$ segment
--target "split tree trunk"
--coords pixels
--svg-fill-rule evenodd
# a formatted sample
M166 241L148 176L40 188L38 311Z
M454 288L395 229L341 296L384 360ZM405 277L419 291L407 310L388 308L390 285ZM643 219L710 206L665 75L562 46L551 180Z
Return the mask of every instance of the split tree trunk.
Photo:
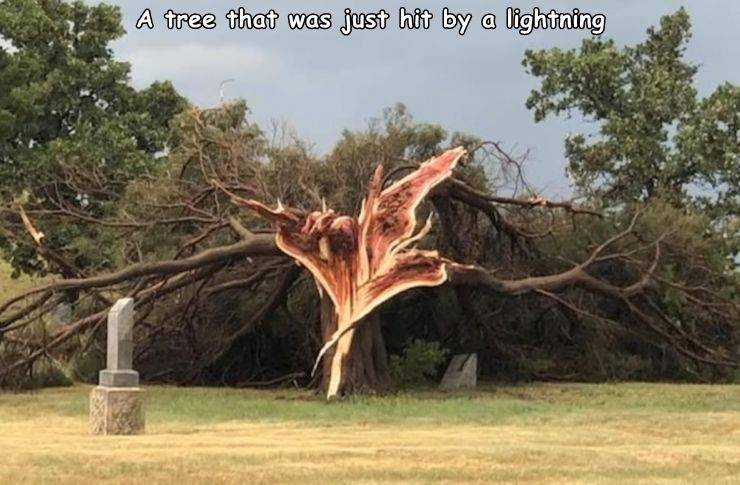
M380 319L375 312L361 321L354 330L349 330L331 350L323 357L321 387L326 394L332 382L336 390L333 396L341 396L353 393L368 393L381 392L388 389L390 382L385 344L381 330ZM328 297L323 297L321 303L321 326L323 343L328 341L337 328L337 319L333 304Z

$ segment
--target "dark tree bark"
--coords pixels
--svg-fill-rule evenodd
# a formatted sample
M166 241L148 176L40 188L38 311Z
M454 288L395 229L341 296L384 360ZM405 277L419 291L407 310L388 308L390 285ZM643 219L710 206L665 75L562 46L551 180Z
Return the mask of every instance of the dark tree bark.
M343 338L352 338L352 344L350 352L342 359L340 373L341 377L338 395L346 395L354 393L370 393L386 391L390 385L390 380L385 343L383 338L380 320L377 311L373 313L358 323L356 328L347 333ZM321 329L322 339L324 343L329 340L337 329L337 319L333 304L329 298L324 296L321 301ZM322 363L321 389L326 394L331 376L335 350L334 346L324 357Z
M46 253L41 236L26 214L28 235L18 235L2 227L2 235L16 244L31 246L69 278L50 282L0 303L0 338L7 356L0 364L0 385L11 381L15 374L32 370L35 361L49 356L73 336L93 332L104 323L109 304L103 297L115 294L133 297L144 316L157 304L172 304L168 296L180 290L190 300L179 307L190 308L217 293L238 287L248 291L252 283L282 269L258 260L289 255L315 276L326 294L328 287L341 310L339 319L330 298L322 299L321 317L322 349L317 358L322 371L320 383L329 397L357 392L374 392L386 389L389 383L387 358L378 315L371 310L399 293L393 290L437 286L448 280L464 298L475 298L466 292L487 292L497 298L529 294L550 300L557 308L583 321L599 322L603 328L624 328L650 343L658 339L690 363L707 365L714 369L738 368L734 321L738 321L735 301L716 289L718 282L733 287L731 275L709 269L702 258L682 249L683 238L670 239L670 228L657 237L636 227L639 210L625 229L602 242L583 241L590 254L559 271L505 271L516 248L527 254L534 241L552 233L555 222L531 232L528 217L512 217L511 207L523 210L561 209L571 213L613 218L563 202L551 202L540 197L508 198L481 191L452 176L449 155L460 156L460 151L447 152L444 171L430 169L430 163L407 167L418 170L412 184L405 177L385 188L392 175L376 169L362 217L341 216L324 207L321 212L308 213L280 205L275 209L237 195L264 196L262 189L239 183L240 173L224 169L230 165L197 158L209 184L197 194L154 214L159 217L141 222L98 220L59 205L65 218L127 229L190 223L203 225L181 244L173 259L137 262L112 273L88 275L76 270L63 253ZM298 271L294 266L285 280L278 280L258 311L215 352L208 374L219 375L241 352L246 337L263 319L286 302ZM85 293L96 299L87 314L39 338L29 338L28 327L53 311L63 292ZM252 233L222 209L217 188L274 223L278 233ZM418 225L414 212L423 196L431 194L441 227L438 239L443 242L443 258L433 251L418 249L416 243L424 240L432 224ZM659 300L665 289L681 294L689 311L707 325L678 326ZM512 249L495 252L480 247L479 229L510 239ZM661 259L670 265L688 260L692 268L680 279L661 273ZM241 241L226 245L227 238L209 240L227 226ZM471 315L467 318L482 323L490 334L490 315ZM238 265L253 266L246 279L242 271L229 271ZM621 211L612 219L615 228L623 227ZM619 271L599 269L609 265L618 265ZM479 213L491 220L478 225ZM590 297L583 305L577 298L579 294ZM203 202L213 194L212 207ZM342 360L332 358L340 351ZM475 311L471 303L462 306ZM4 209L14 215L17 209Z

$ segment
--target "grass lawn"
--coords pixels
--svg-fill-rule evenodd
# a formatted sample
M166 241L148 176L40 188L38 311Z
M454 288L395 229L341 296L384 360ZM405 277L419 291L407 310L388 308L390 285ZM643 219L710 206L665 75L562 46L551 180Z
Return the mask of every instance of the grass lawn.
M445 394L418 392L381 397L367 397L339 403L327 403L307 392L157 387L146 387L147 435L129 437L94 437L87 435L87 399L90 387L80 386L14 394L0 394L0 483L250 483L462 483L466 482L593 483L740 483L740 386L645 384L537 384L522 386L490 386L470 394Z
M0 303L4 302L6 299L34 286L34 284L39 284L42 280L35 280L25 275L17 279L11 278L11 268L6 262L0 259Z

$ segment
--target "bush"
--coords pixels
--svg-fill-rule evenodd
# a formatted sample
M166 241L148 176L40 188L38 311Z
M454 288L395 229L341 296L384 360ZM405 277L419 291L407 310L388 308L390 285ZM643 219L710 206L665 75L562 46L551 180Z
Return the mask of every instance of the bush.
M438 368L443 362L449 351L440 347L439 342L428 342L420 339L416 339L408 342L403 351L403 355L394 355L390 357L390 369L391 375L397 384L402 385L419 385L428 382L429 378L433 377L437 374Z
M25 390L32 390L49 387L64 387L73 385L73 381L68 372L58 362L47 359L39 359L33 365L32 371L28 374L25 374L22 381L15 384L17 388Z
M69 364L69 373L75 380L89 384L97 384L99 371L105 368L106 364L105 359L105 354L93 346L89 349L83 352L75 354Z

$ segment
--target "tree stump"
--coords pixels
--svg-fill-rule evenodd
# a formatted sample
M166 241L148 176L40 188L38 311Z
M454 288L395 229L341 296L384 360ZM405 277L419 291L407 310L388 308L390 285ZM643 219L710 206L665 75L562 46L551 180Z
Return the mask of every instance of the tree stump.
M336 348L329 351L323 361L321 387L325 392L329 389L331 375L340 376L339 382L337 386L337 395L344 395L360 392L382 392L388 389L390 385L390 377L384 340L382 335L380 319L375 312L364 318L362 323L352 331L352 340L349 352L342 356L340 361L336 362ZM322 334L324 342L328 341L337 329L337 320L334 307L329 298L325 297L321 301L321 318Z

